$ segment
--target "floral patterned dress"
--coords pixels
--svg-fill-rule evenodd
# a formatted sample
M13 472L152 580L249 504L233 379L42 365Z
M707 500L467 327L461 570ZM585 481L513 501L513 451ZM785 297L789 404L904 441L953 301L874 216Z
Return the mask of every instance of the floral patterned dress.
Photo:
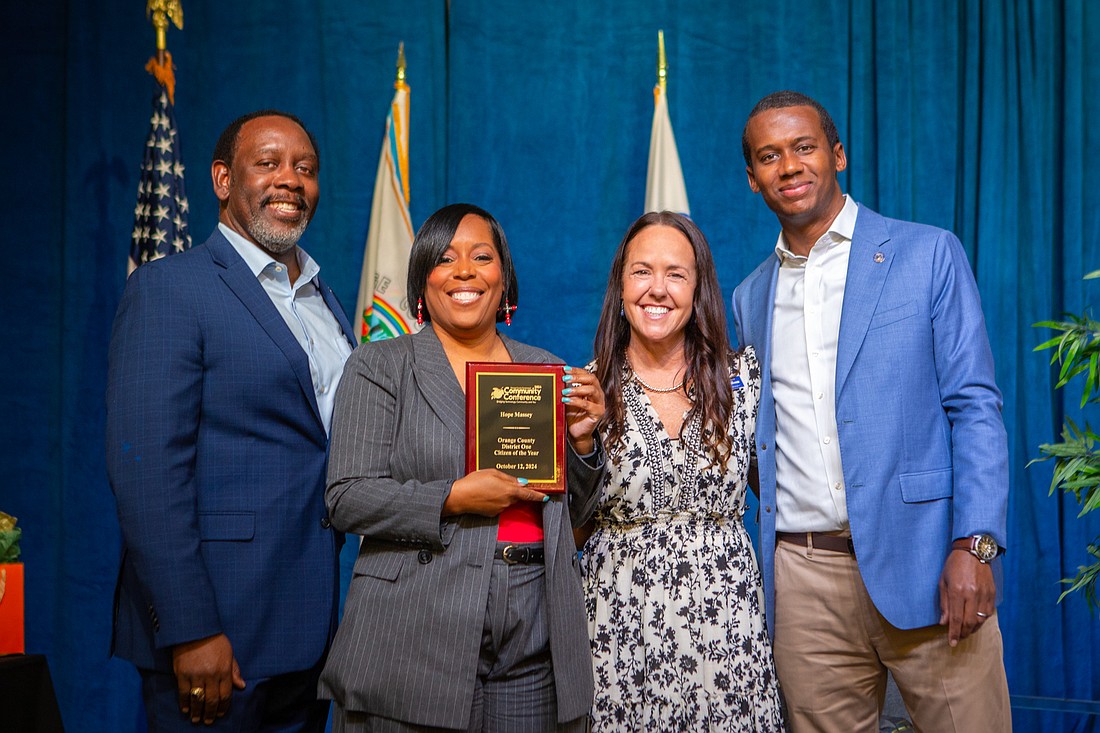
M583 552L584 583L595 674L594 731L672 731L771 732L783 730L781 705L771 648L763 620L761 579L750 540L743 524L746 482L760 390L760 368L751 347L741 354L738 374L731 373L735 400L729 428L734 448L725 472L700 449L699 424L687 423L682 439L670 439L642 388L633 379L624 379L625 434L623 446L610 457L595 529Z

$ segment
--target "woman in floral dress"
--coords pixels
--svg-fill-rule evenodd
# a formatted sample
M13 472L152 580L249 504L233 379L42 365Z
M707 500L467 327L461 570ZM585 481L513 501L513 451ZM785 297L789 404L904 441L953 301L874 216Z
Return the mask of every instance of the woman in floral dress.
M761 579L742 518L760 385L760 371L753 351L730 352L724 306L709 246L699 229L685 216L664 212L646 214L630 227L615 256L596 338L596 373L608 396L601 430L609 459L593 533L584 546L583 568L595 677L593 731L782 731L783 725L779 692L761 606Z

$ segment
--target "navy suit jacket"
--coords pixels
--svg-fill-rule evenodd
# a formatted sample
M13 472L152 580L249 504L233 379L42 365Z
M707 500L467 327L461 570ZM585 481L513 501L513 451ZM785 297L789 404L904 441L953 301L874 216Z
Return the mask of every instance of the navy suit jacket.
M937 228L888 219L860 205L851 246L836 359L836 417L850 526L860 573L877 610L895 627L908 629L939 623L938 582L953 539L986 532L1005 548L1008 483L1007 438L1001 414L1001 402L977 287L960 241L951 233ZM760 546L769 626L773 626L775 593L773 578L776 519L775 435L776 416L771 387L772 316L780 261L773 254L736 288L733 298L733 313L740 344L755 346L763 372L756 442L760 484ZM1000 601L1000 560L993 562Z
M337 584L337 533L330 528L324 503L327 438L315 398L307 357L252 271L217 229L203 246L141 266L129 279L114 322L109 358L107 398L107 465L122 531L123 555L116 596L113 653L142 668L171 671L171 646L221 633L228 635L245 680L309 668L321 660L333 633ZM355 343L350 324L331 290L321 281L319 290L351 343Z

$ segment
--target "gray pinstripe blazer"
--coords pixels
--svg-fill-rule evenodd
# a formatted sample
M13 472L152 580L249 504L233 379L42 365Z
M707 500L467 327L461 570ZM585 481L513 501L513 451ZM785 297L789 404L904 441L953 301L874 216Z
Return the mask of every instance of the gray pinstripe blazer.
M417 334L360 346L348 360L338 392L333 422L326 501L334 527L363 537L342 620L320 681L320 695L351 709L422 725L464 729L471 709L498 519L471 515L441 519L441 508L454 480L465 475L465 398L436 334L430 326ZM570 451L567 468L568 496L553 496L544 508L548 620L559 717L564 722L587 714L592 701L593 681L587 628L571 526L583 524L593 512L603 467L594 468ZM553 354L501 336L514 361L561 363Z

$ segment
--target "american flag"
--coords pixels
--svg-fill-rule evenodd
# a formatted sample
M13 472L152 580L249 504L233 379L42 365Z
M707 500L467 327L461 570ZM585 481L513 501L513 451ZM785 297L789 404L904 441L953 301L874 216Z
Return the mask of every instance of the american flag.
M134 214L135 219L132 234L128 273L143 263L185 250L192 245L187 222L189 208L184 185L184 167L180 153L180 145L172 106L169 102L167 91L162 88L154 101L149 133L145 149Z

